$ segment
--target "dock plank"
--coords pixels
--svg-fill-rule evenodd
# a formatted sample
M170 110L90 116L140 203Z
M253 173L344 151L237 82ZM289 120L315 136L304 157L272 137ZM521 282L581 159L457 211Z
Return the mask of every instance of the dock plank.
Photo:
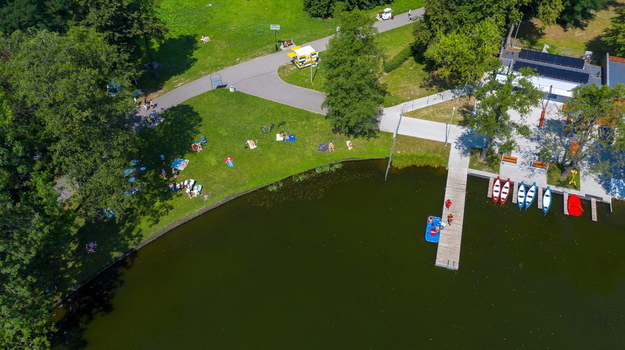
M491 178L489 178L489 183L488 187L487 198L492 198L492 192L494 184L494 180L491 176Z
M518 182L514 181L513 191L512 195L513 193L512 201L515 205L516 204L518 200Z
M592 221L597 221L597 202L595 198L591 198L591 215Z
M448 173L447 182L445 192L445 198L452 199L453 205L449 208L443 207L442 219L446 221L449 214L454 214L454 221L442 231L437 251L436 262L436 266L443 267L448 269L457 270L459 267L462 234L466 191L468 172L468 168L449 168Z
M563 198L564 204L563 202L564 211L564 215L569 215L568 208L568 198L569 194L566 192L564 192L563 194Z
M540 186L538 186L538 196L537 201L538 209L541 209L542 211L543 205L543 188Z

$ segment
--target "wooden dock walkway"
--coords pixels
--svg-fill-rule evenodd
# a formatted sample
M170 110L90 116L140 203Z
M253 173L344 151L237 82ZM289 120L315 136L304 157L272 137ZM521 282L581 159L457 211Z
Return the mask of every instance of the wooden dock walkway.
M537 201L538 209L541 209L542 211L543 205L543 188L540 186L538 186L538 196Z
M564 204L563 202L564 211L564 215L569 215L568 208L568 198L569 194L566 192L564 192L563 194L563 198Z
M597 202L595 198L591 198L591 215L592 221L597 221Z
M512 196L513 194L512 201L512 202L516 204L518 200L518 182L515 181L513 187L513 191Z
M494 185L494 180L491 176L489 179L488 191L487 194L487 198L492 198L492 192Z
M448 210L443 204L443 212L441 216L445 222L449 214L454 214L454 219L453 223L442 230L438 247L436 259L436 266L442 267L453 270L457 270L459 266L465 202L466 191L468 172L468 168L449 168L445 193L445 199L452 199L453 205Z

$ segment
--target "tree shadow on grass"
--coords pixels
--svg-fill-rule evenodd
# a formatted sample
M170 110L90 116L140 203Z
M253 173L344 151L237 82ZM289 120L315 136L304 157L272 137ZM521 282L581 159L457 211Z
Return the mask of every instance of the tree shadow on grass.
M545 32L532 21L522 21L518 28L518 31L515 29L512 35L525 44L529 46L528 48L534 47L538 45L538 41L545 36Z
M606 53L608 52L608 48L603 40L603 34L602 34L595 37L586 44L586 50L593 52L592 59L592 63L598 65L602 65Z
M153 60L159 64L158 68L153 69L147 68L143 63L139 68L142 73L139 79L139 86L147 93L149 93L161 90L166 82L173 77L181 74L188 70L197 60L193 58L193 54L196 50L198 46L198 41L193 35L182 35L175 38L168 38L157 50L153 55Z
M79 229L75 241L76 247L69 257L71 264L63 272L66 280L58 286L67 291L71 286L85 281L96 275L121 254L130 254L145 237L141 224L154 225L172 209L171 200L175 193L167 189L167 184L174 181L169 174L166 178L161 175L161 169L167 170L174 157L182 156L190 150L190 145L196 135L201 119L198 113L190 106L182 105L170 109L162 114L164 121L154 129L143 129L139 136L140 143L138 158L141 165L147 168L146 172L135 180L141 190L133 194L136 204L129 210L122 213L116 213L114 218L88 221ZM106 312L111 310L104 304L89 302L88 298L80 302L80 306L86 309L92 308L94 312ZM103 292L104 297L110 296L119 284L119 279L104 278L117 283L108 283ZM130 267L132 260L126 258L115 267L107 269L103 274L116 273L120 265L125 268ZM88 253L85 244L90 241L97 242L98 246L94 253ZM98 276L92 283L100 283L101 276ZM162 163L160 155L165 155L166 161ZM82 288L76 294L83 294Z

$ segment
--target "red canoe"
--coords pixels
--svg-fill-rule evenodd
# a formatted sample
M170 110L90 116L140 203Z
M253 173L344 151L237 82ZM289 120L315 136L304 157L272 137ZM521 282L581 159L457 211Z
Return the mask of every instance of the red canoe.
M581 201L578 196L574 195L572 195L568 197L568 204L567 202L569 215L576 216L581 216L583 212L583 209Z

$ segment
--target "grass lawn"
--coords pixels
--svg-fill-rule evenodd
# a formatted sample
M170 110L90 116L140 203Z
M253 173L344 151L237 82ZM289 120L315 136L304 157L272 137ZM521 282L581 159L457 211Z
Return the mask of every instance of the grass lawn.
M299 44L325 37L335 32L337 23L335 19L321 19L311 18L303 9L303 1L243 0L213 0L209 1L191 0L161 0L158 15L165 23L170 31L163 45L154 45L152 49L152 60L162 64L158 69L158 77L145 73L140 79L140 87L149 92L154 92L158 95L203 76L238 63L275 52L275 33L269 29L269 24L278 24L282 27L276 39L290 39ZM390 6L397 13L421 7L421 0L397 0L390 4L371 10L372 14L382 8ZM212 41L203 44L199 39L203 36L208 36Z
M169 225L190 215L242 192L275 182L301 172L346 159L387 157L392 143L392 133L381 133L377 138L365 139L352 139L332 133L329 121L322 116L241 93L223 89L205 93L169 110L163 114L165 121L155 129L144 129L141 133L143 153L140 157L142 164L151 171L142 178L142 189L137 195L141 205L136 212L127 214L123 223L109 222L85 225L80 231L78 242L97 241L99 246L97 254L87 254L81 245L76 251L74 277L78 282L83 280L107 264L114 258L152 236ZM204 186L201 197L190 198L182 192L165 191L167 184L172 181L181 182L187 179L193 179ZM169 170L169 165L174 157L181 157L191 161L176 179L160 177L160 169ZM420 139L402 138L398 144L397 150L403 153L418 152L429 152L433 149L423 146ZM283 130L287 133L296 135L297 140L293 142L275 142L275 134ZM196 153L191 151L190 144L199 140L202 135L208 139L203 151ZM333 141L336 146L336 152L317 152L318 143ZM259 127L283 121L287 123L264 134ZM253 150L244 148L246 140L254 140L258 148ZM234 167L230 168L223 162L226 157L234 157ZM351 139L355 148L348 152L345 141ZM166 156L166 164L161 164L160 153Z
M441 89L433 88L426 85L427 73L423 70L424 66L409 58L402 66L395 70L382 76L381 81L387 85L389 94L385 97L384 106L387 107L442 91ZM312 84L310 78L310 69L305 69L299 70L293 64L288 64L280 67L278 73L281 79L288 83L307 88L322 91L325 77L322 52L320 55L320 62L319 67L313 70L313 79ZM387 32L381 33L376 36L377 42L384 54L386 59L390 59L402 50L410 45L413 41L412 26L408 25Z
M499 154L493 153L487 156L485 161L481 161L479 158L481 151L478 147L471 150L469 167L472 169L484 171L499 174L500 170L500 158Z
M581 56L587 50L595 52L595 59L602 59L606 49L604 45L600 39L604 32L611 24L610 20L616 15L616 10L621 7L625 6L625 0L615 0L608 3L606 8L596 13L596 17L592 20L583 28L573 28L567 29L557 25L548 26L542 31L539 29L541 24L539 20L533 19L531 23L524 21L519 34L520 39L524 33L528 37L534 38L530 41L535 49L542 49L544 43L552 46L553 53L574 56Z
M398 135L393 157L392 162L393 167L398 168L404 168L410 166L420 166L443 167L447 166L450 151L450 147L443 144L445 143L401 135Z
M453 108L455 107L455 110L451 124L458 125L467 125L467 117L470 116L473 104L475 103L475 99L464 96L457 100L455 99L433 105L406 113L405 116L421 119L445 123L449 123L452 115Z
M560 177L561 171L560 167L556 164L550 163L547 175L547 184L560 187L573 189L580 190L580 172L576 169L572 170L568 177L564 179Z

